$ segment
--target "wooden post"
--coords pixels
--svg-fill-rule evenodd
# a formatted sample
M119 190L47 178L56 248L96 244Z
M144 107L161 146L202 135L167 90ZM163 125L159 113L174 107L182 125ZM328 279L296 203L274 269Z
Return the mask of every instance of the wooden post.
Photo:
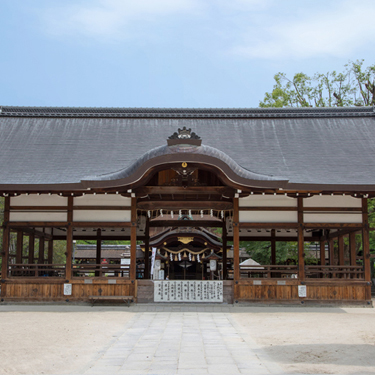
M147 216L146 222L145 235L145 239L144 241L145 247L144 270L144 277L145 279L149 279L150 277L150 270L149 259L150 255L149 246L149 241L150 237L149 232L150 231L149 224L149 219ZM168 270L169 272L169 268L168 266Z
M275 229L272 229L271 232L271 265L276 265L276 241L275 236L276 232Z
M39 249L38 264L44 264L45 262L45 258L44 260L45 254L45 239L44 237L40 237L39 240Z
M303 202L303 198L299 197L298 198L298 251L298 262L299 278L300 282L305 280L305 273L304 252L304 233Z
M338 265L342 266L345 265L344 252L344 238L341 234L338 238Z
M131 242L130 263L130 280L135 283L136 275L136 252L137 230L137 213L136 208L137 200L134 196L131 199Z
M239 198L235 197L233 200L233 208L234 212L233 217L233 252L234 272L234 278L235 284L240 278L239 256Z
M48 258L47 263L49 264L53 264L53 239L49 239L48 242ZM51 235L53 238L53 227L51 230Z
M4 211L3 234L3 240L2 263L2 279L4 280L8 278L8 272L9 250L9 240L10 236L9 223L10 197L5 197ZM2 283L1 292L1 297L4 297L6 294L6 284Z
M69 282L72 277L72 263L73 241L73 228L72 224L73 220L73 197L68 197L68 223L66 241L67 241L66 246L66 278Z
M99 227L97 230L96 249L96 265L101 265L101 241L102 243L101 236L101 230ZM102 272L101 267L99 270L95 271L95 276L102 276Z
M351 266L355 266L356 264L356 236L355 232L351 232L349 235L349 240L350 258L350 264Z
M17 236L16 255L16 263L19 264L23 263L23 258L22 260L23 254L23 232L21 231L17 231Z
M320 240L320 264L321 266L325 266L326 262L325 253L325 247L326 243L324 239Z
M369 234L368 211L368 205L367 198L362 198L362 214L363 230L362 228L363 253L364 275L365 281L367 281L368 285L366 285L366 297L365 295L366 300L371 300L371 272L370 257L369 238Z
M334 239L332 238L330 239L329 240L329 265L333 266L334 264L335 266L334 255Z
M30 264L34 264L35 244L35 234L33 233L32 232L29 236L29 245L28 262Z
M226 280L227 278L227 231L226 224L225 220L223 224L222 235L222 246L223 254L222 258L223 276L223 280Z

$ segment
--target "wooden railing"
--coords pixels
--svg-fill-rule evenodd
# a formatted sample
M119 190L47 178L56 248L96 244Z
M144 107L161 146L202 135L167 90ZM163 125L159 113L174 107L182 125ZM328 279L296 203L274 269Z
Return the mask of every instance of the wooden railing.
M121 277L128 278L130 277L129 272L130 268L129 265L113 264L76 264L72 266L72 271L73 277Z
M9 277L65 277L65 264L10 264L8 269Z
M252 265L250 266L240 266L240 274L241 278L298 278L298 266L294 265Z
M336 265L332 266L309 265L305 267L305 272L306 278L332 278L351 279L355 279L364 280L364 271L362 266L340 266Z

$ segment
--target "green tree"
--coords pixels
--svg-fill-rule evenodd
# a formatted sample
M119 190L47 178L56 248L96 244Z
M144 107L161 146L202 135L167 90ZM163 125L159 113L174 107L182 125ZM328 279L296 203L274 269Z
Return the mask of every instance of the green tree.
M345 65L343 73L334 71L325 73L316 73L311 77L302 72L295 74L293 78L289 78L283 73L278 73L274 76L275 84L272 91L266 93L264 98L258 106L262 107L327 107L358 106L368 106L375 105L375 65L363 67L364 60L358 60L354 62L351 61Z

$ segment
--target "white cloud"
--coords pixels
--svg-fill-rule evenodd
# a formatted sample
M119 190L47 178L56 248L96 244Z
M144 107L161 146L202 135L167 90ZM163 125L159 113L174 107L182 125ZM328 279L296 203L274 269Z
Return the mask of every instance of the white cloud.
M373 36L375 32L375 23L373 19L375 12L375 2L366 0L338 2L334 10L320 9L314 13L298 19L292 19L285 17L279 20L275 19L267 19L266 15L259 19L255 30L255 25L243 27L241 31L242 35L236 42L230 52L251 58L275 59L292 58L307 58L323 56L345 57L360 47L367 44L373 48ZM265 26L271 24L273 26Z
M160 21L164 17L179 14L184 14L196 11L199 7L198 0L92 0L79 5L69 5L61 7L50 7L44 14L44 18L45 24L49 33L57 35L84 35L90 37L116 40L120 40L129 36L132 27L135 23L142 24L146 27L153 23Z

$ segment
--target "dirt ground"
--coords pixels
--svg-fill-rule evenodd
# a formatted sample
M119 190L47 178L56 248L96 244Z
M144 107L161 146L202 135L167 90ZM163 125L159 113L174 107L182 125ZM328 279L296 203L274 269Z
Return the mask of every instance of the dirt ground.
M274 307L229 307L227 312L235 325L241 332L242 336L254 341L263 348L271 360L279 364L288 374L375 374L375 308L308 308ZM13 310L9 307L0 306L0 374L34 374L77 373L82 372L85 364L92 360L94 355L107 347L113 339L124 332L129 321L138 311L131 309L99 308L93 309L87 307L65 308L60 311L58 307L30 307L26 306Z
M288 373L315 374L375 374L375 308L314 308L304 309L271 307L267 308L252 309L252 313L246 312L233 314L234 319L245 332L263 347L272 360L276 361Z

